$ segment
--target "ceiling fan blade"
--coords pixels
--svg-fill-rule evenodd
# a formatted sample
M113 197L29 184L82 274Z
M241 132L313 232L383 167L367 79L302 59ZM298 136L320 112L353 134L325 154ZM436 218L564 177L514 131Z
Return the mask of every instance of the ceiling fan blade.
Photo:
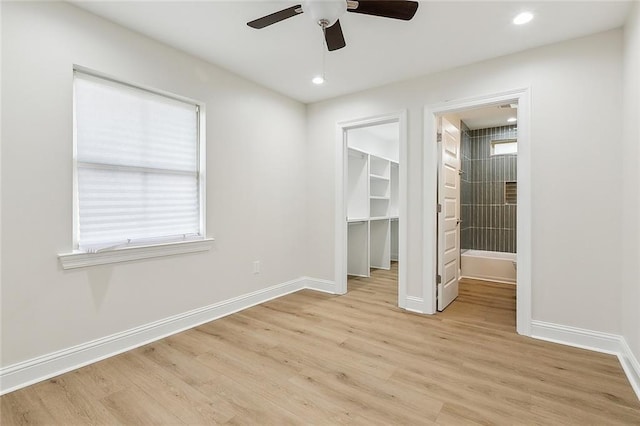
M301 5L296 5L289 8L285 9L279 11L265 16L249 22L246 24L249 26L256 29L260 29L297 15L302 13Z
M346 44L341 27L339 20L337 20L333 25L325 29L325 40L329 51L332 51L340 49L346 46Z
M358 7L346 9L348 12L365 14L383 17L405 20L410 20L414 17L419 5L417 1L410 1L392 0L388 1L382 0L360 0L356 2Z

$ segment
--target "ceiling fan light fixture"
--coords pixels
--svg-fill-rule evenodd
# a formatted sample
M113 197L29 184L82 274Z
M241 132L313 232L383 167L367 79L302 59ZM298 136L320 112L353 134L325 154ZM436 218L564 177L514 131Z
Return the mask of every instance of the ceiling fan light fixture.
M513 23L516 25L522 25L527 23L531 21L534 17L532 13L526 11L519 14L513 19Z
M319 23L322 21L326 21L326 28L331 26L347 11L347 2L344 0L307 0L302 2L302 9L305 15L310 16L315 23Z
M402 20L407 21L413 18L419 6L418 1L408 0L301 0L301 3L255 19L247 23L250 28L261 29L301 14L308 15L313 22L321 27L326 43L326 48L331 52L345 47L346 45L339 18L347 12Z

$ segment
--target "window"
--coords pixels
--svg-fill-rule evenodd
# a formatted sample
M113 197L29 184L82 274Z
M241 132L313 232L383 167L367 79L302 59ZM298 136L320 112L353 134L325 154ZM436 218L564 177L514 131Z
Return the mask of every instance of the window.
M74 127L75 135L74 158L75 168L74 239L75 248L81 252L94 253L115 249L183 241L202 240L205 233L203 207L204 194L203 151L200 139L200 106L196 103L157 93L76 70L74 74Z
M490 152L492 156L494 155L517 154L517 139L503 139L501 140L492 140L490 146Z

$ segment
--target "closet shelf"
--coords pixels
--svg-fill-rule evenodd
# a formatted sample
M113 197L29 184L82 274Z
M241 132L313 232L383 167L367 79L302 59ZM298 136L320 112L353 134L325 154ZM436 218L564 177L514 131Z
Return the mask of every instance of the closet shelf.
M369 220L369 218L348 218L347 221L348 223L352 223L365 222Z
M370 178L375 179L386 181L389 181L390 179L391 178L379 175L374 174L370 174Z
M348 147L346 194L347 208L347 273L354 276L369 276L371 268L390 269L391 258L398 260L398 220L391 220L392 215L397 217L399 197L399 168L398 163L366 151Z
M348 148L348 155L351 157L364 159L368 157L369 154L360 150L352 148Z

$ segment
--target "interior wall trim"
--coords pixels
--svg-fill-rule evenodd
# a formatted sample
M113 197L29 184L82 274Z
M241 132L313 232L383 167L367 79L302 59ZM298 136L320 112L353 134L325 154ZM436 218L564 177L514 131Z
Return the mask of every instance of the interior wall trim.
M640 364L628 345L625 338L619 335L595 331L540 321L532 320L531 325L531 337L542 340L585 349L603 353L612 354L617 356L630 383L639 400L640 400Z
M532 320L531 324L532 332L531 336L538 339L571 346L611 354L618 354L621 348L620 346L621 336L613 334L606 333L551 323L536 320Z
M424 313L423 309L424 305L424 301L423 298L412 296L408 296L405 298L405 302L402 307L408 311L419 313Z
M621 351L618 355L623 368L639 400L640 400L640 362L633 353L624 337L622 337L621 344Z
M303 288L317 291L332 294L338 294L336 288L336 283L333 281L308 277L302 277L301 279L303 282Z
M189 311L91 341L1 368L0 373L0 395L5 394L113 356L166 337L285 295L304 289L308 289L330 293L335 292L335 285L332 281L303 277L200 308Z

